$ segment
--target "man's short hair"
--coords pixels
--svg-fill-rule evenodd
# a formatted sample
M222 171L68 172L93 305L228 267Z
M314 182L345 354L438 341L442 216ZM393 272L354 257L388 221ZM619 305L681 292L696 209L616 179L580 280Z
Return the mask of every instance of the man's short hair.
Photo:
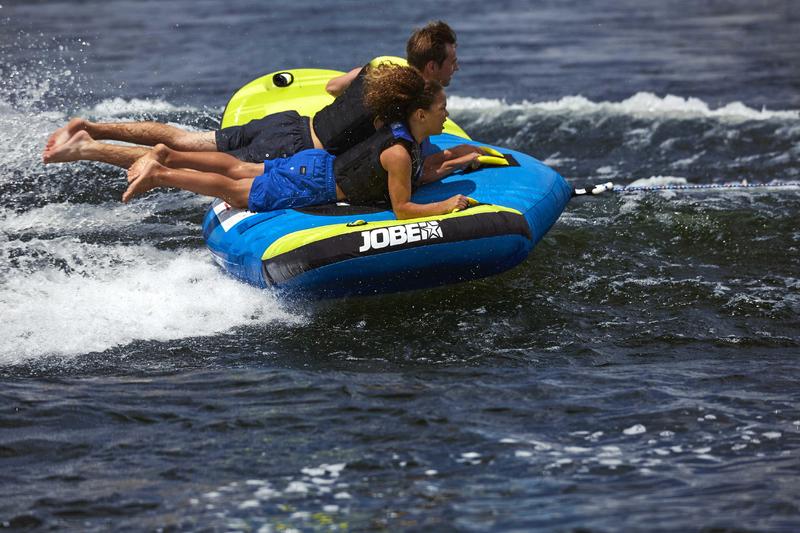
M425 27L414 30L407 43L406 57L409 64L422 71L430 60L435 61L437 65L441 65L447 56L447 44L456 45L456 35L449 25L442 21L429 22Z

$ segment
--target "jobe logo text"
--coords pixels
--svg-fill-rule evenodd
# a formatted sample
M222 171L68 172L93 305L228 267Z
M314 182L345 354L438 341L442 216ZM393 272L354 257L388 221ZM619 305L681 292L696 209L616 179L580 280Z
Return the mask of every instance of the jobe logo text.
M362 244L358 251L361 253L374 249L378 249L431 239L442 238L442 231L437 221L421 222L375 229L370 231L364 231L360 233L363 240Z

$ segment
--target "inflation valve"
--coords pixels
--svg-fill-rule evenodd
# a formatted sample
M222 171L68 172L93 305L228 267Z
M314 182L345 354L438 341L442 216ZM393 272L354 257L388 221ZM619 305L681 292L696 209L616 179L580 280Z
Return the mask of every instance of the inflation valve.
M275 86L280 88L287 87L293 83L294 79L293 75L289 72L281 72L274 74L272 79Z

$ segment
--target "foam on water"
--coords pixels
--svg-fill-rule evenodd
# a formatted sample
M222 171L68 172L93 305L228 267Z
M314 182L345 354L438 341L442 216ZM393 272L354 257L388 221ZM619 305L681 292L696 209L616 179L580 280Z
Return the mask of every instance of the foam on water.
M648 178L637 179L626 186L631 187L646 187L670 185L684 185L688 183L687 178L674 176L652 176Z
M272 294L243 284L223 274L204 251L163 251L148 245L91 244L80 242L73 237L62 237L52 240L8 241L0 243L0 258L4 267L0 281L0 302L4 310L0 331L0 365L18 364L47 355L67 356L104 350L138 340L164 341L220 333L242 325L281 322L295 323L303 319L284 310ZM24 248L24 259L16 255Z
M85 115L103 117L127 117L151 113L188 112L200 113L204 111L194 106L178 106L169 102L159 99L141 99L135 98L128 100L118 97L117 98L107 99L79 112L78 115ZM221 110L214 110L215 113L221 113Z
M76 204L66 203L53 203L18 214L0 208L0 232L8 235L45 232L63 235L80 235L107 228L111 223L116 231L140 224L144 218L156 212L154 204L141 202L129 205L118 202L112 202L96 205Z
M448 107L451 112L468 111L476 111L493 115L511 111L525 113L548 114L589 114L626 115L656 118L694 118L703 117L735 122L753 120L800 120L800 110L758 110L751 108L740 102L733 102L713 110L707 103L698 98L667 95L663 97L647 92L639 92L622 102L594 102L582 96L567 96L555 101L509 103L501 99L448 96Z
M95 232L112 230L116 233L128 231L142 232L149 226L148 230L156 229L159 234L181 231L196 231L196 226L172 219L166 224L146 223L147 218L173 209L178 205L185 208L195 208L199 211L206 209L211 200L209 197L187 194L177 202L174 194L166 193L150 195L147 200L124 204L114 198L101 204L52 203L20 213L7 209L0 208L0 236L5 235L11 240L21 235L32 235L51 234L77 236L90 234Z
M737 453L746 448L760 449L767 453L772 451L767 442L783 439L783 431L791 431L785 421L771 421L775 426L770 428L761 423L750 423L733 427L727 421L729 413L705 413L702 408L697 408L696 422L683 421L689 428L684 428L685 438L679 442L676 432L666 429L651 433L644 424L636 423L626 428L599 431L587 430L574 431L546 443L539 435L535 437L516 435L499 439L499 444L508 449L501 456L513 461L525 461L550 471L563 471L570 476L572 472L586 473L600 469L606 469L611 472L617 471L621 475L634 471L641 475L651 475L657 471L664 475L705 469L707 464L720 462L720 456L731 450ZM686 409L682 414L687 420L692 413Z
M348 530L347 518L350 513L350 501L354 498L348 491L350 485L341 479L347 463L339 463L305 467L296 474L284 476L280 480L250 479L231 482L190 499L189 503L197 512L213 514L212 520L223 520L229 529L240 530L250 530L260 527L257 531L273 531L272 523L279 519L283 531L317 530L321 528L328 530Z
M51 112L34 115L23 112L6 102L0 100L0 144L3 148L2 158L0 158L0 184L10 178L10 174L3 171L7 169L29 174L40 166L39 157L49 132L64 123L64 115L57 112Z

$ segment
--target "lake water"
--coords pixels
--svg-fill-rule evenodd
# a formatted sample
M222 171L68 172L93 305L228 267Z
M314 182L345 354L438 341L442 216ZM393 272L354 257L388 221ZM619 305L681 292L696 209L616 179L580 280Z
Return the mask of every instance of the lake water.
M205 531L796 531L800 529L800 189L793 187L616 194L575 200L526 262L501 276L428 291L318 302L292 302L234 281L220 272L205 249L199 226L210 199L165 189L123 206L124 171L93 162L43 166L40 155L48 134L75 114L101 120L160 120L194 129L217 128L226 101L239 86L264 73L297 66L346 70L383 54L402 55L410 29L442 17L458 32L460 69L448 91L451 116L476 139L531 153L575 183L639 184L795 181L800 179L800 6L793 1L649 2L599 0L552 2L372 2L140 1L0 1L0 528Z

